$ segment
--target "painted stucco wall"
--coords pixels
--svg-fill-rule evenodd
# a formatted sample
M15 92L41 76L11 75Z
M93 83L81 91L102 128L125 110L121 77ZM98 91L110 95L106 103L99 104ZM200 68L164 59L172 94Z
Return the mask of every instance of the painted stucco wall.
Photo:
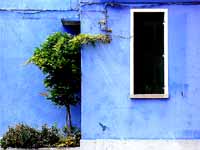
M67 10L78 9L79 3L79 1L77 0L45 0L36 0L32 1L28 0L14 0L16 1L10 0L5 0L7 1L2 1L0 4L0 9L4 9L2 8L9 9L37 9L54 10Z
M113 41L109 44L99 44L95 47L84 47L82 51L82 130L82 139L200 139L200 104L199 100L200 94L200 66L200 46L199 42L200 36L200 32L199 28L200 24L200 5L164 5L160 6L146 5L142 8L168 8L169 18L168 16L169 54L169 99L142 99L138 100L129 98L130 76L130 8L141 7L138 5L129 5L120 7L107 7L108 27L112 29L112 33L110 33ZM100 4L92 4L82 7L81 20L81 30L85 33L103 33L100 29L98 22L105 18L104 6Z
M0 84L0 133L0 138L9 126L22 122L37 128L41 127L41 125L46 123L49 125L56 123L59 127L63 127L65 123L65 108L59 108L39 94L45 91L43 84L43 75L37 67L33 65L24 65L25 61L33 54L34 48L40 45L46 38L50 34L57 31L70 32L70 29L64 28L61 23L61 18L67 18L73 20L79 20L78 12L76 11L78 4L76 0L70 3L68 0L36 0L32 1L28 0L8 0L0 2ZM74 125L80 126L80 105L76 108L73 108L72 112Z

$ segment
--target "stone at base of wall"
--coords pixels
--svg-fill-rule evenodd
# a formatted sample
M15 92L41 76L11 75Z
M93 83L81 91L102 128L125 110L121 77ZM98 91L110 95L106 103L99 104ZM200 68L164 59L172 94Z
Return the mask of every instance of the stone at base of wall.
M81 140L81 149L79 150L200 150L200 140L114 140L102 139L100 140Z

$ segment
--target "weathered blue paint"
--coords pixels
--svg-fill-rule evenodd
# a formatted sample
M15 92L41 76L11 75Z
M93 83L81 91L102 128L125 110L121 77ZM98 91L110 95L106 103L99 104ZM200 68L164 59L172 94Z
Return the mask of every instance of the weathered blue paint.
M65 112L64 108L59 108L43 97L40 93L45 91L43 84L43 76L40 70L35 65L24 65L25 62L33 53L34 48L40 45L46 38L50 34L57 31L66 32L73 32L68 28L64 28L61 23L61 18L65 18L73 20L79 20L78 12L71 9L72 5L70 7L70 1L60 0L50 1L52 0L34 0L36 1L23 0L13 1L9 0L0 2L0 76L0 92L1 90L0 99L0 138L10 126L22 122L38 128L43 124L47 123L49 125L56 123L59 127L63 127L65 123ZM80 106L76 107L78 108L72 107L73 123L74 125L80 127ZM73 1L73 7L78 4Z
M105 5L104 2L111 2L107 0L81 0L80 4L75 0L36 0L32 1L26 0L20 0L16 1L9 0L0 2L0 82L1 80L0 89L1 93L0 98L0 137L6 131L8 126L23 122L39 128L42 124L46 123L50 125L56 122L60 128L65 124L65 110L56 107L39 94L45 90L42 83L43 75L37 67L32 65L24 66L24 62L32 55L34 49L50 34L57 31L63 31L72 32L71 29L63 27L60 21L61 17L71 20L79 20L79 13L81 13L81 32L95 34L100 33L104 33L100 28L99 21L104 20L107 11L108 28L112 28L112 33L108 33L112 36L112 42L106 45L102 44L98 44L95 48L91 46L83 47L82 56L82 123L81 123L83 139L192 139L200 139L200 120L198 115L198 111L200 107L199 98L200 94L199 90L199 48L200 30L198 30L200 23L200 5L184 5L179 2L190 2L193 0L176 0L177 5L171 3L159 4L143 4L146 2L156 2L159 0L129 0L123 1L122 5ZM135 100L129 98L130 74L130 49L129 45L130 41L130 8L169 8L169 90L170 98L164 100L160 99L154 100ZM80 106L77 108L73 108L73 119L76 126L80 126ZM175 2L175 0L160 0L160 2ZM142 2L142 4L131 4L131 2ZM112 2L120 2L120 0L113 0ZM78 11L80 5L82 10Z
M125 7L107 7L108 23L108 27L112 29L112 33L110 33L113 41L109 44L99 44L95 47L84 47L82 51L82 131L83 139L200 139L200 120L199 116L200 104L199 100L200 94L200 90L199 86L200 82L200 46L199 42L200 36L200 32L199 28L200 24L200 5L165 5L161 6L145 5L144 8L168 8L169 14L169 95L169 99L156 99L146 100L142 99L138 100L129 98L130 74L130 8L136 8L142 6L134 5L128 5ZM98 21L105 19L104 5L98 4L93 4L82 7L81 20L81 31L85 33L102 33Z
M79 5L78 0L46 0L36 0L32 1L28 0L18 0L14 1L12 0L8 0L6 1L2 1L0 4L0 8L3 9L34 9L38 10L36 9L58 10L62 10L77 9Z

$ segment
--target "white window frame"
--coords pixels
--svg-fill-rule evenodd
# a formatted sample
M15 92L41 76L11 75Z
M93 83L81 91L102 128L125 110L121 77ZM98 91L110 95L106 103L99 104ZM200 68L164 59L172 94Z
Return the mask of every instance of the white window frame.
M167 98L169 97L168 86L168 9L159 9L156 8L152 9L131 9L130 12L131 15L129 16L131 17L130 20L131 25L129 26L131 27L130 32L131 39L130 42L130 98L151 98L149 99L156 98ZM134 13L137 12L164 12L164 49L164 94L135 94L134 91Z

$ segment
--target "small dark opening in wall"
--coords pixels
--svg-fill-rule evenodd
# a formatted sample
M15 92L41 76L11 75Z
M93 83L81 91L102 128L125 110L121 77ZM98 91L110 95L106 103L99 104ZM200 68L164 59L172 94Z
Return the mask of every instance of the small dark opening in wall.
M134 12L134 67L134 94L164 94L164 56L163 58L164 50L164 24L163 26L164 18L164 12Z
M69 20L62 18L61 21L63 26L64 26L68 33L75 35L81 34L80 33L80 21L75 21Z

